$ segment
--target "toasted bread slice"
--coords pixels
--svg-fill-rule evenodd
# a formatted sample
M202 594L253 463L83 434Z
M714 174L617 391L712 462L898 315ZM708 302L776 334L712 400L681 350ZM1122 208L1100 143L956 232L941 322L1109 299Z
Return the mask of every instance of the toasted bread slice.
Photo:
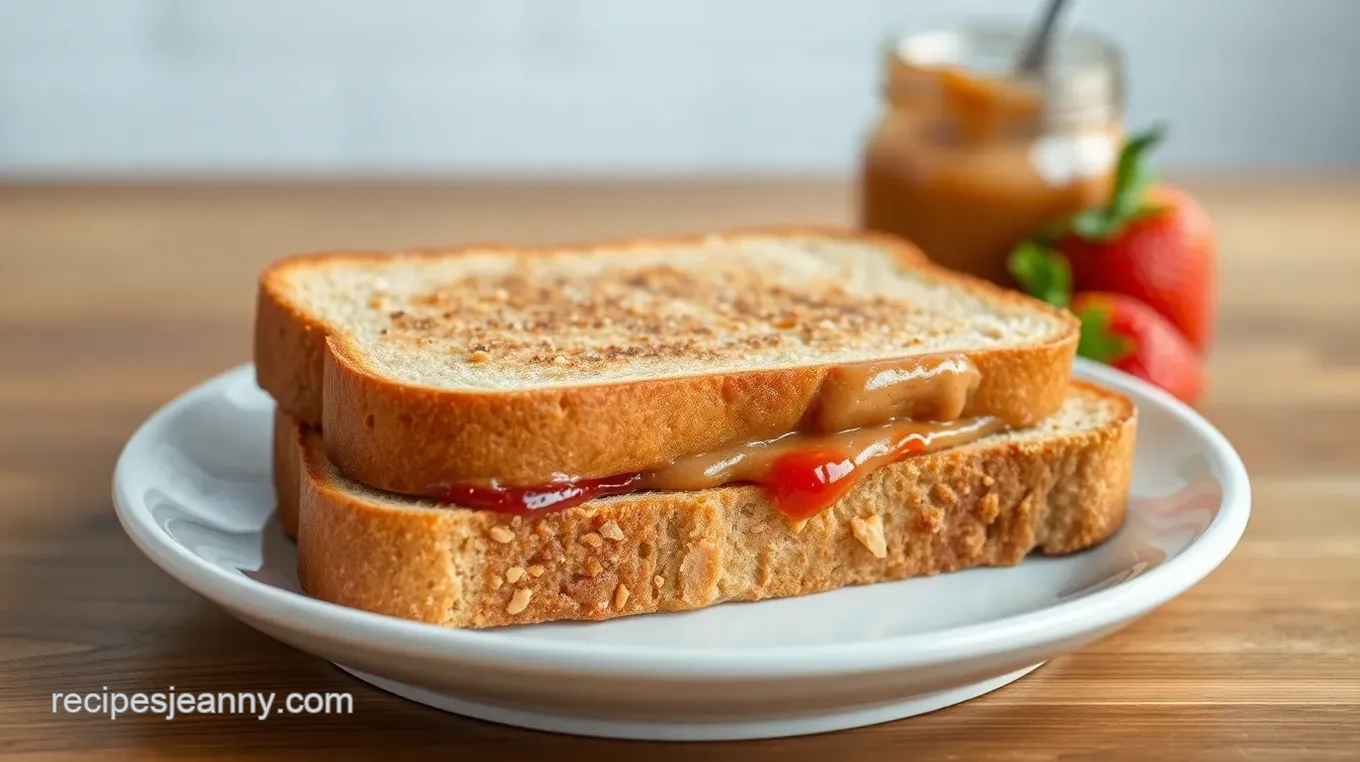
M329 456L344 473L366 484L396 493L421 494L442 483L496 479L508 484L543 484L560 474L589 477L650 470L675 458L786 433L808 412L828 371L840 364L945 353L966 355L983 376L963 415L993 415L1021 428L1057 411L1065 394L1079 326L1070 314L1021 295L933 267L910 245L893 238L837 231L792 230L544 249L477 247L439 251L322 254L284 260L265 271L260 280L255 355L259 383L298 421L322 427Z
M911 457L873 472L837 503L796 530L756 486L735 486L691 492L655 492L595 500L561 512L526 518L450 507L376 491L343 476L325 457L319 436L304 427L293 428L301 462L299 577L305 592L327 601L379 613L455 627L482 627L555 620L596 620L632 614L693 609L725 601L759 600L983 566L1016 564L1032 551L1058 555L1083 549L1107 539L1123 522L1131 473L1136 426L1135 407L1125 397L1076 382L1059 412L1030 429L1000 434L951 449Z

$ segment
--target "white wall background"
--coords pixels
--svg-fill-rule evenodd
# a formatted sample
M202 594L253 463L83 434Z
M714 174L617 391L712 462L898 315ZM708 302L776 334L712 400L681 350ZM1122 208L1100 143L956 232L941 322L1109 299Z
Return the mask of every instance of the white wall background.
M570 173L840 171L850 167L877 106L878 46L888 29L939 25L982 13L1028 17L1038 0L0 0L0 173L9 177L154 174ZM1167 118L1174 131L1162 159L1183 166L1360 164L1360 0L1077 0L1074 20L1118 37L1129 57L1131 124Z

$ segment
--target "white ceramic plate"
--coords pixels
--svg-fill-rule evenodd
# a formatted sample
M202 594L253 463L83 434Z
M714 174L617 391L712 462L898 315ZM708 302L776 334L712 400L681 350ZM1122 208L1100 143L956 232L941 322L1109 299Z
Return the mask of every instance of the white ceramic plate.
M263 632L337 664L380 688L448 711L523 727L598 736L683 740L754 738L822 732L906 717L964 701L1017 679L1046 660L1081 647L1147 613L1197 583L1228 555L1246 528L1250 490L1242 462L1226 440L1192 410L1122 373L1079 361L1077 375L1125 392L1139 404L1140 422L1129 519L1114 539L1093 550L1063 558L1032 558L1015 568L983 569L773 601L726 604L695 612L641 616L604 622L534 625L477 631L442 629L311 600L297 586L294 548L275 521L269 467L271 400L256 387L248 365L208 381L159 410L132 436L116 467L113 498L124 529L145 554L175 578Z

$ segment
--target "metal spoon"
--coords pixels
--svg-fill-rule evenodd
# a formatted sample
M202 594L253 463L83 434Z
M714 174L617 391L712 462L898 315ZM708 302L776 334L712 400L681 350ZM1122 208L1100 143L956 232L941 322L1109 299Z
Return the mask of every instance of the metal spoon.
M1057 20L1068 0L1049 0L1049 3L1037 29L1031 34L1028 42L1017 64L1016 71L1022 75L1032 75L1041 72L1046 65Z

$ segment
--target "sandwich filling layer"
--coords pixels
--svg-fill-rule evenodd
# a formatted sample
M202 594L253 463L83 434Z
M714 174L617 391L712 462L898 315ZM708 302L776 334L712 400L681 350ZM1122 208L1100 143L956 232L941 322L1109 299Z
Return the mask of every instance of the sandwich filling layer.
M860 363L832 368L821 386L817 397L797 429L774 437L683 457L647 471L586 478L558 474L546 485L505 485L496 481L439 485L430 490L430 497L462 507L525 514L563 510L595 498L650 490L693 491L734 484L761 485L779 509L794 519L809 518L837 502L852 486L874 470L908 456L958 446L1007 429L1005 422L996 417L961 417L981 378L975 367L962 355L934 355L887 363Z

